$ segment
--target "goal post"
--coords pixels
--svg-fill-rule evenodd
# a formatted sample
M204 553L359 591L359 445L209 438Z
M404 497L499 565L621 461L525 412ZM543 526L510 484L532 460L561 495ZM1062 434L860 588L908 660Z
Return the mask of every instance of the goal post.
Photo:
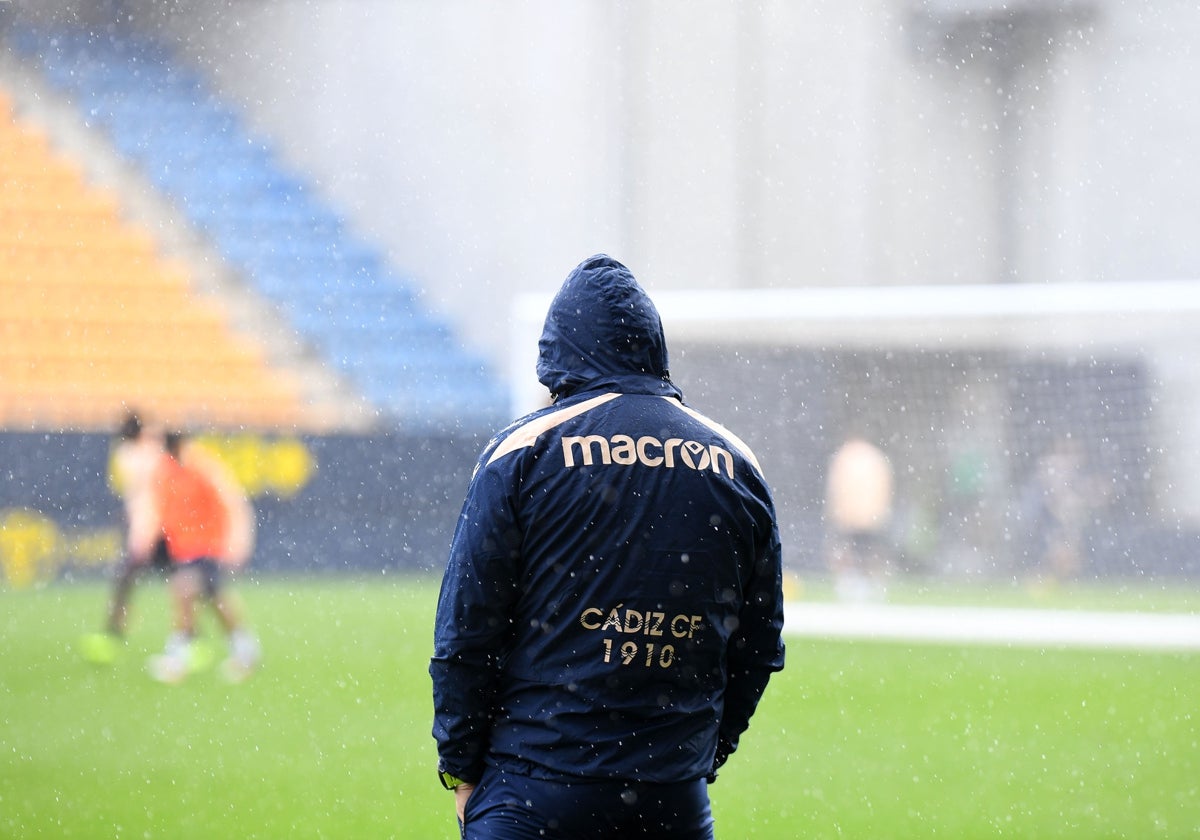
M729 426L754 447L775 491L791 566L820 566L824 469L833 450L851 430L868 435L884 449L896 473L896 518L891 535L907 566L929 572L1008 577L1029 571L1036 527L1028 510L1031 485L1065 441L1078 461L1077 516L1086 535L1085 575L1194 573L1200 507L1200 281L1029 285L950 285L731 290L649 290L664 320L673 377L691 404ZM516 301L510 375L514 414L545 403L546 393L535 380L536 343L550 298L531 294Z

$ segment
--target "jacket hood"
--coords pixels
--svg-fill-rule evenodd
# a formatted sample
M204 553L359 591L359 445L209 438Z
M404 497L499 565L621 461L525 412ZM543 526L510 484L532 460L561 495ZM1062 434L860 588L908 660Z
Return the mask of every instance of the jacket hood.
M680 392L670 381L665 336L657 309L626 266L605 254L598 254L582 262L569 274L550 306L539 343L538 380L558 399L576 392L605 386L634 393L652 393L681 398Z

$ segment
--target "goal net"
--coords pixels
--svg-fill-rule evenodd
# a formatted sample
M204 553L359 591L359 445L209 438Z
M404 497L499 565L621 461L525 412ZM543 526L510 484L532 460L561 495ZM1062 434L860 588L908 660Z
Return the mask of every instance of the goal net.
M825 568L829 526L824 508L828 464L837 447L851 434L866 437L886 454L894 475L893 510L883 534L893 568L911 573L1013 579L1047 574L1072 578L1196 574L1200 505L1200 283L887 287L654 292L666 331L673 377L690 404L733 429L754 448L775 492L788 566L801 573ZM544 400L530 360L548 300L532 296L517 303L514 341L514 411L524 411Z

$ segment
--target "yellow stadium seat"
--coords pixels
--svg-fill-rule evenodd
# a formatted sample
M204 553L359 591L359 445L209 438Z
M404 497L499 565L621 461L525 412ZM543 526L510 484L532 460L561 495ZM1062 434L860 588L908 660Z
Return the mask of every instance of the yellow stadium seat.
M116 196L87 186L80 166L53 153L44 133L14 121L11 101L0 93L0 427L108 429L127 406L135 405L162 421L185 428L307 426L300 382L269 367L261 347L231 332L223 307L194 293L186 266L161 259L151 233L123 222Z

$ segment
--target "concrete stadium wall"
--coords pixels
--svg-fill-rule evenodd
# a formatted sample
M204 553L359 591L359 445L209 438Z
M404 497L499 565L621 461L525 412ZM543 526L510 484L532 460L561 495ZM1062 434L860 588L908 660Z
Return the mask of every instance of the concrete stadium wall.
M716 0L695 4L603 0L427 3L372 0L60 3L17 1L24 13L103 22L117 17L163 35L199 64L353 220L423 284L431 300L457 319L470 339L504 365L506 304L516 293L551 290L581 257L604 249L623 259L653 289L962 282L1065 282L1199 277L1200 169L1191 163L1200 125L1200 53L1191 48L1200 32L1200 5L1182 0L1144 4L1107 0L1073 0L1052 4L982 0L858 0L842 3Z

